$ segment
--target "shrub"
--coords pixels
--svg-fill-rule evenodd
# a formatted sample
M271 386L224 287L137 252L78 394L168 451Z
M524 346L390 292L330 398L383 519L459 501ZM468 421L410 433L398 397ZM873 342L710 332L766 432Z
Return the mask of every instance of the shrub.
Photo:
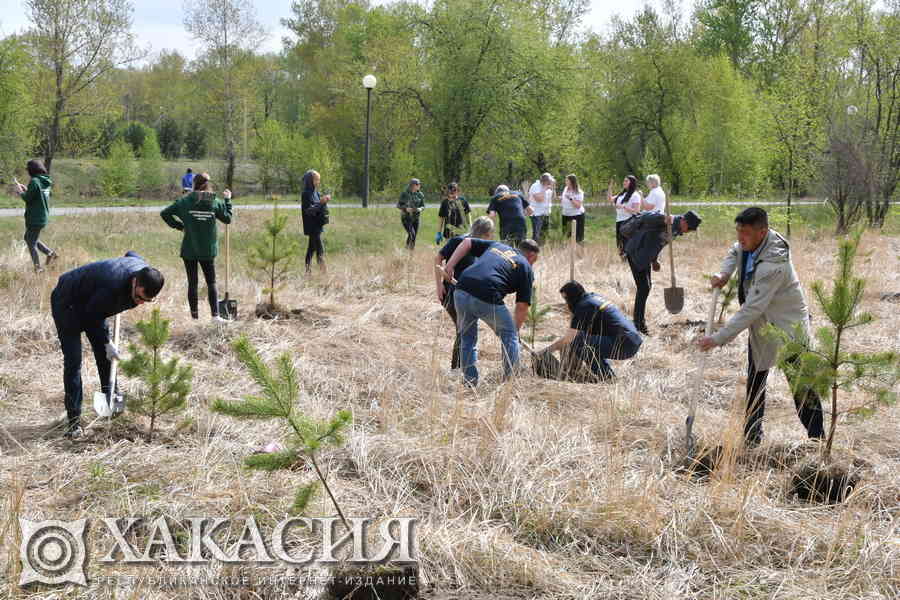
M110 147L108 156L102 163L100 169L100 183L104 194L113 197L125 197L133 194L135 187L135 161L131 148L128 143L120 139L113 142Z

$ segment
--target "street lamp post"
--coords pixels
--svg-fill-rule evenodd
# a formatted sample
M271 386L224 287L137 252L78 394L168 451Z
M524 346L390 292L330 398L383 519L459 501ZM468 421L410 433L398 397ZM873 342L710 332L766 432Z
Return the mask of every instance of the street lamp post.
M368 206L369 190L369 185L370 129L371 103L371 95L372 89L376 86L377 80L374 75L369 74L364 76L362 82L367 92L366 128L365 137L364 174L364 188L362 202L364 208Z

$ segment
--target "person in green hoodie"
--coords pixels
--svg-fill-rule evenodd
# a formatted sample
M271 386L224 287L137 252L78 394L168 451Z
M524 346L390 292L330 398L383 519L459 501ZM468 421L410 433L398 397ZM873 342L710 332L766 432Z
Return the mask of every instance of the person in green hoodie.
M223 320L218 313L218 300L214 260L218 252L216 219L226 224L231 223L232 217L231 191L226 188L221 199L211 189L209 173L196 174L193 180L193 190L160 212L162 218L170 227L184 232L180 255L184 262L188 279L188 301L192 319L199 319L198 302L198 264L202 269L207 287L210 310L214 320Z
M25 204L25 223L26 229L24 238L36 272L42 271L38 251L46 255L46 266L58 258L58 254L39 240L40 232L47 226L49 219L49 202L52 186L52 181L41 161L37 160L29 160L26 166L31 179L27 187L16 180L18 191Z
M424 196L420 189L421 183L418 179L412 178L406 189L401 195L396 207L401 211L401 222L407 234L406 247L410 250L414 250L419 224L419 219L420 213L425 209Z

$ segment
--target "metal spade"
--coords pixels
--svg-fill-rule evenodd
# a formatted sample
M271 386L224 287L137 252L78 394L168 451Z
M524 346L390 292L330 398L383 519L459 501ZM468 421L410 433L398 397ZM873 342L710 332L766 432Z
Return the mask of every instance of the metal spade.
M101 391L95 391L93 395L93 406L94 410L99 417L114 417L124 412L124 396L116 392L117 372L118 360L114 358L111 362L110 381L110 391L109 395L105 394ZM114 333L114 339L113 343L118 350L120 335L120 316L118 313L115 318Z
M684 305L684 292L683 288L677 287L676 280L674 258L673 243L672 226L667 224L667 230L669 250L671 281L671 286L664 289L664 300L666 308L670 314L676 314L680 313ZM667 221L670 214L669 202L667 198L666 203L666 213Z

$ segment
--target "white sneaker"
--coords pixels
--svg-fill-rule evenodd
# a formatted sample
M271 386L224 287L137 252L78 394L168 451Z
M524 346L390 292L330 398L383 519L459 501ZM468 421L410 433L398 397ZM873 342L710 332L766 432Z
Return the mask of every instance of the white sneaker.
M212 321L216 323L229 323L230 321L218 315L217 315L213 317L212 316Z

